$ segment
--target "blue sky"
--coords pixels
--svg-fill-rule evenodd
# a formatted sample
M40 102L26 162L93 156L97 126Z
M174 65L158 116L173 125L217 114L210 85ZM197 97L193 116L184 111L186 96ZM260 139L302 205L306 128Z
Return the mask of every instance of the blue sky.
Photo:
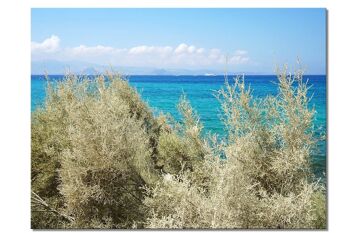
M309 74L324 74L326 63L326 9L260 9L32 9L32 62L39 62L55 60L68 63L81 62L103 65L142 67L150 67L160 69L194 69L221 70L228 69L233 72L273 73L275 66L287 63L293 66L297 58L301 59Z

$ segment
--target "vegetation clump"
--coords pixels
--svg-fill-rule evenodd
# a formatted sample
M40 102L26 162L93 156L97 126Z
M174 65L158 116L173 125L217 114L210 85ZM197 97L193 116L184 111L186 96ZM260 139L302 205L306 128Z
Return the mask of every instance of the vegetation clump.
M301 71L291 76L286 69L278 72L278 95L259 99L253 98L250 88L245 85L244 78L236 78L233 85L227 81L222 89L217 92L216 96L222 107L222 117L227 133L227 138L219 138L215 135L204 136L199 117L184 95L177 106L183 121L177 122L163 115L155 116L133 88L121 76L110 73L92 78L67 75L62 81L48 82L46 103L44 107L35 111L32 116L32 228L256 228L326 228L326 201L324 185L318 182L311 172L310 158L316 141L313 131L314 110L309 108L308 87L302 78Z

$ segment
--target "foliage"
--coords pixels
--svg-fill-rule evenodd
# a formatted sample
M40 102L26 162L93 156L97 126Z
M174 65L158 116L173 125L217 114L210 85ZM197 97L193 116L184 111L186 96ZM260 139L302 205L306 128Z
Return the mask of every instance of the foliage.
M165 228L325 228L325 196L322 185L318 184L310 171L310 158L315 141L312 123L314 115L314 110L308 108L307 85L302 79L302 73L298 72L294 75L289 75L286 70L278 72L279 90L278 96L269 96L264 99L256 99L252 97L250 88L245 86L244 78L235 78L233 86L226 82L225 87L217 92L217 97L220 102L223 110L223 118L228 134L227 141L211 140L215 143L206 142L197 136L198 140L202 140L202 145L210 145L210 151L198 168L199 172L189 173L185 171L168 179L160 180L156 187L151 191L152 195L144 200L150 207L151 217L147 219L148 227ZM206 174L207 181L204 187L195 176L199 174ZM198 124L195 115L192 120L186 120ZM215 162L213 160L221 157L225 158ZM196 126L190 125L188 130ZM188 113L187 118L192 116Z
M44 109L37 112L33 117L33 136L38 132L45 139L33 145L32 159L33 163L33 171L39 170L43 172L42 176L53 177L55 182L50 189L55 190L58 196L62 196L64 201L64 212L76 219L69 227L85 228L104 227L130 227L134 221L140 221L143 215L142 192L141 187L147 184L152 184L157 177L152 165L152 148L154 143L154 135L158 129L157 122L153 117L147 106L141 101L137 93L126 82L117 76L108 74L108 81L104 75L92 80L87 78L83 79L70 75L52 87L50 83L47 90L48 100ZM48 173L41 170L41 160L40 156L48 158L46 163L51 166L58 161L59 165ZM37 182L33 181L33 190L38 191ZM51 132L52 137L44 137ZM43 151L41 156L37 151ZM45 122L39 121L45 118Z
M217 92L216 96L222 107L222 119L226 126L227 138L219 138L215 135L203 135L199 117L184 95L177 106L183 121L177 122L163 115L155 116L133 88L120 76L112 74L92 78L69 75L55 84L48 82L46 106L32 113L32 189L44 205L46 211L39 212L36 204L32 206L32 228L326 228L326 199L323 185L317 182L310 169L310 157L316 141L313 132L314 110L309 108L308 85L303 81L301 71L291 76L286 69L278 72L279 95L260 99L254 98L250 89L245 86L244 78L235 78L233 86L227 81L222 89Z

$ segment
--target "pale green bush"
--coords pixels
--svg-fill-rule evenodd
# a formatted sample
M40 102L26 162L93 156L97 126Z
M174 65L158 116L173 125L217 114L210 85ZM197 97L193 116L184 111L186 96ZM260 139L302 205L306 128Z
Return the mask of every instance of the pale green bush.
M168 130L162 130L159 137L157 159L158 157L158 164L162 166L164 172L172 174L177 174L181 171L186 170L194 171L195 166L199 165L201 161L203 161L205 155L209 153L209 149L200 136L203 127L200 123L198 115L194 112L185 96L182 96L178 108L183 118L182 124L175 122L169 123L174 126Z
M44 156L48 157L49 172L43 174L50 178L55 175L53 190L63 196L65 213L75 219L68 227L86 228L103 227L129 227L135 222L143 219L142 186L151 185L157 178L157 172L154 167L152 158L156 141L156 136L159 129L158 123L151 113L149 109L140 99L135 90L119 77L110 74L106 82L106 77L101 76L93 80L86 78L81 79L71 75L57 83L54 87L49 85L47 92L47 102L44 110L39 110L33 117L33 136L37 142L33 146L33 172L47 164L39 160L41 155L36 151L45 151ZM33 182L33 190L38 191L37 182ZM50 133L53 137L44 137ZM58 168L59 180L56 172ZM58 162L55 168L51 167ZM46 140L40 140L41 136Z
M308 87L302 79L302 73L298 72L293 76L287 74L286 69L278 74L279 95L258 100L252 97L250 88L246 88L243 78L237 78L232 86L227 81L224 88L217 92L217 98L221 103L223 111L223 118L228 134L227 142L214 140L212 144L197 136L197 140L202 140L201 144L209 146L209 153L197 168L197 173L205 174L206 185L199 181L194 173L184 172L170 180L164 179L160 181L150 196L144 200L150 208L151 217L147 221L148 227L171 228L325 228L326 221L325 198L322 185L318 184L310 171L310 156L315 142L312 123L314 115L314 110L309 110L307 93ZM199 124L194 115L191 125ZM212 162L213 158L225 157L217 162ZM191 118L191 112L186 117Z

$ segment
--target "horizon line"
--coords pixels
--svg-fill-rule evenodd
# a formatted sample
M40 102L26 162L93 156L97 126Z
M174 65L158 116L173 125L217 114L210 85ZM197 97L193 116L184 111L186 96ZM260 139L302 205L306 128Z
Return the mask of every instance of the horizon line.
M120 74L123 76L204 76L209 77L216 76L235 75L255 76L276 76L276 74L261 73L253 74L249 72L246 72L249 74L245 74L244 72L240 73L236 73L220 74ZM46 73L38 74L32 74L32 73L29 75L34 76L43 76L48 75L48 76L52 75L57 76L62 76L67 75L62 73L54 74L44 74ZM327 76L327 74L304 74L304 76ZM105 73L103 72L95 74L76 74L76 72L71 73L77 75L100 75Z

